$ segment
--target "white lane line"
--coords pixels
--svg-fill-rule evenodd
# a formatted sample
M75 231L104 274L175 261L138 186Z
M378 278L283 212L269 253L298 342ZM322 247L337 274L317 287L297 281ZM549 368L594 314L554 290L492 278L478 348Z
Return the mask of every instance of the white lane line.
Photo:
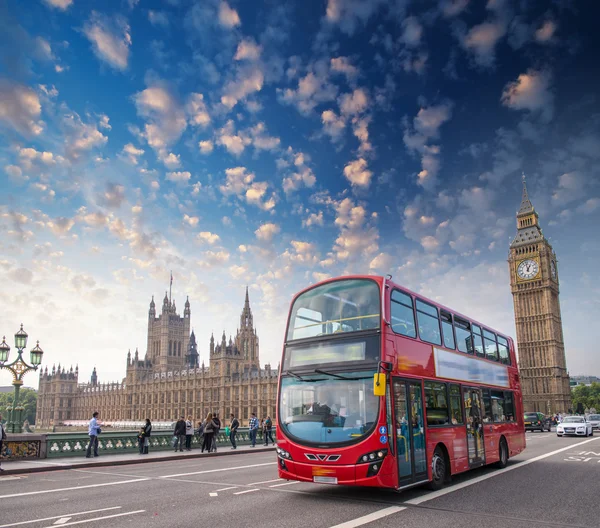
M525 466L550 457L562 452L567 451L581 445L598 440L599 439L588 440L559 449L512 465L503 469L497 470L492 473L475 478L469 480L438 491L432 492L420 497L405 501L404 504L417 505L437 498L453 492L478 483L488 479L496 477L505 473Z
M210 498L211 497L215 497L218 496L218 493L214 492L213 492L209 493Z
M302 483L299 481L289 481L291 482L286 482L269 486L269 488L273 488L278 487L292 485Z
M245 466L241 466L224 468L194 472L185 473L162 476L158 477L163 479L194 475L204 474L211 473L228 471L266 466L273 465L277 465L277 462L267 462L269 463L254 464Z
M147 510L139 510L135 511L101 517L72 522L61 525L64 526L69 526L86 523L92 522L119 517L125 516L132 515L145 512ZM51 525L45 528L53 528L53 525Z
M236 489L240 486L234 486L230 487L223 488L216 490L216 492L226 491L228 490L235 489Z
M62 517L53 523L53 527L55 525L63 525L67 523L72 517Z
M19 522L10 524L0 525L0 528L5 528L23 525L37 522L41 522L49 520L58 519L66 516L73 517L73 516L89 514L112 510L121 508L121 506L117 506L115 507L111 507L100 509L82 512L73 513L56 516Z
M275 479L264 481L256 482L247 484L247 486L249 486L263 484L274 482L278 482L282 480L282 479L277 478L279 479Z
M42 490L31 492L24 492L13 494L5 495L1 495L0 499L8 498L29 496L36 495L68 491L109 486L125 484L140 482L151 480L150 478L139 478L141 479L130 480L115 482L94 484L83 486L79 486L64 488L46 490Z
M332 528L355 528L382 518L393 514L397 513L406 509L406 507L393 506L372 513L365 516L354 519L331 527Z
M234 493L234 495L239 495L253 492L257 491L261 491L258 489L249 489L251 490L247 490L239 492Z

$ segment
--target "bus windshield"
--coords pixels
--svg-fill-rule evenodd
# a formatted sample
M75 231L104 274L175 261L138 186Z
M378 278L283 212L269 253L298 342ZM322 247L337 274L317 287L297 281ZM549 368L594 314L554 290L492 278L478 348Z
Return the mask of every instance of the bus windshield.
M375 370L348 372L321 371L317 369L313 373L298 375L290 373L282 378L280 395L279 410L281 425L287 434L301 443L316 445L346 444L358 441L370 433L376 425L380 399L373 394L373 378Z
M370 329L378 329L380 325L380 312L381 306L378 286L376 282L366 279L346 279L325 284L305 292L296 299L293 305L287 335L287 341L344 332L351 332Z

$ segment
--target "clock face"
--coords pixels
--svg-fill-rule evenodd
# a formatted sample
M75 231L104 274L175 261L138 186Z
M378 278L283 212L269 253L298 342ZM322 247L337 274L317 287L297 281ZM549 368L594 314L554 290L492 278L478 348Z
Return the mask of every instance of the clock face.
M553 279L556 279L557 275L556 265L554 261L551 261L550 264L551 271L551 275Z
M531 279L538 275L539 269L539 264L534 260L528 259L521 262L517 268L517 272L518 276L522 279Z

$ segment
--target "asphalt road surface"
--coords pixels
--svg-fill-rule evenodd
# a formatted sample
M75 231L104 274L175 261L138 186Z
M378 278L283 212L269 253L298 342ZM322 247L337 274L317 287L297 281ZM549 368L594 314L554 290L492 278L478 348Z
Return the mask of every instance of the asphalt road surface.
M212 528L258 526L297 528L352 528L357 527L466 528L567 527L600 527L600 435L593 438L557 438L555 433L527 433L528 445L526 452L510 460L506 469L483 468L454 478L451 485L438 492L418 488L401 494L389 491L282 481L278 479L275 453L261 453L124 466L83 469L0 477L0 528L18 527L33 528L82 525L119 527L130 526L192 527L203 526Z

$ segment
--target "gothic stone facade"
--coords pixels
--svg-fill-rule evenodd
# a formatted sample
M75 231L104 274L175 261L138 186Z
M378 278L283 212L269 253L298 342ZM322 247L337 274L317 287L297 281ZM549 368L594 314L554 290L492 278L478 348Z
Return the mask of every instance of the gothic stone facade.
M219 344L211 335L209 366L199 365L194 332L189 334L191 313L189 301L186 301L183 318L177 314L175 304L165 295L161 314L157 318L154 301L150 302L147 350L145 357L141 360L138 350L127 355L126 376L122 382L99 383L95 368L89 383L78 383L78 371L53 368L50 373L47 368L40 374L36 423L43 429L70 420L88 420L94 411L99 411L102 421L141 421L146 418L156 421L175 421L180 415L191 415L197 423L209 412L219 412L222 419L234 413L246 426L252 412L262 417L275 415L278 371L267 365L261 370L259 359L259 340L254 325L247 291L236 337L227 341L224 331Z
M570 386L566 363L559 298L559 281L556 254L540 228L538 215L528 196L525 180L523 180L523 197L517 216L517 234L510 246L509 259L510 281L514 304L520 370L524 407L524 411L536 411L546 413L566 413L571 406Z

